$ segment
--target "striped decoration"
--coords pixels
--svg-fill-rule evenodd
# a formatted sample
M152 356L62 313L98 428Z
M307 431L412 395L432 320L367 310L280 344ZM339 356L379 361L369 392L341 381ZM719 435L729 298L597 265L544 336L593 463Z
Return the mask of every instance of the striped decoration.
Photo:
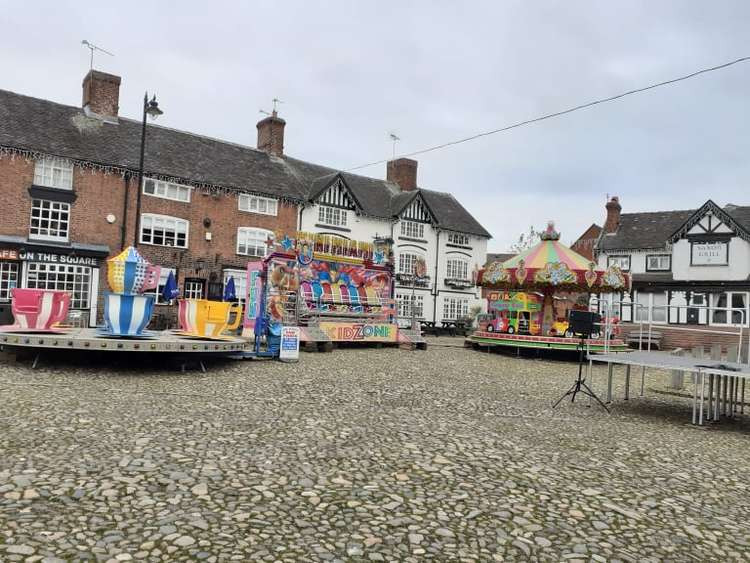
M141 335L151 319L154 302L154 296L148 295L142 295L111 293L105 293L104 306L104 318L106 331L113 335L126 336L136 336Z
M46 330L65 319L69 310L70 300L70 294L62 291L20 288L13 288L11 292L12 302L11 308L15 321L15 326L27 330Z

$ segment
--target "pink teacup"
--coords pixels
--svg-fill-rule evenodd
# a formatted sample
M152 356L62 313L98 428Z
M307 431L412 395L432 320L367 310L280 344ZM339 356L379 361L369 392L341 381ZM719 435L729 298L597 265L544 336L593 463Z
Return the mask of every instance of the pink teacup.
M66 318L69 309L71 298L69 293L63 291L38 289L14 288L11 291L12 303L11 307L15 320L15 325L21 329L40 330L48 330Z

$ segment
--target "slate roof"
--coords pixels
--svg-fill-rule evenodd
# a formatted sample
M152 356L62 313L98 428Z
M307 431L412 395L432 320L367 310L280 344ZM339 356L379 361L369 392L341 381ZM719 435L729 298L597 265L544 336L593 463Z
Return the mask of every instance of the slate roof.
M340 171L287 156L277 157L253 148L148 123L145 164L145 173L173 177L190 184L203 184L284 198L303 203L312 199L340 175L365 215L382 218L394 218L415 196L414 192L402 192L397 185L386 181ZM139 160L141 122L121 117L117 123L109 123L93 117L87 117L80 108L0 90L0 145L137 171ZM487 237L491 236L451 194L419 189L440 228Z
M597 246L598 251L646 249L665 248L668 238L692 215L693 210L648 212L640 213L621 213L619 227L615 233L602 233Z
M646 249L660 249L665 247L668 241L695 213L697 209L687 210L665 211L621 214L619 229L614 233L602 234L597 245L598 251L608 251ZM750 231L750 206L725 206L722 210L731 216L738 224Z
M494 262L504 262L516 255L513 253L487 253L485 262L484 267L486 267L490 264Z

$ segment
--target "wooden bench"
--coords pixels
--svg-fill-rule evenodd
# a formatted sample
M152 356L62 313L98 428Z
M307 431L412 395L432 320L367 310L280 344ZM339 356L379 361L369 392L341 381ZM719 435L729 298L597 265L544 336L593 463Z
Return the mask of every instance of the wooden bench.
M640 342L642 349L655 349L661 349L662 332L652 330L649 338L649 331L646 329L643 330L642 335L640 329L629 332L625 340L628 345L637 348Z

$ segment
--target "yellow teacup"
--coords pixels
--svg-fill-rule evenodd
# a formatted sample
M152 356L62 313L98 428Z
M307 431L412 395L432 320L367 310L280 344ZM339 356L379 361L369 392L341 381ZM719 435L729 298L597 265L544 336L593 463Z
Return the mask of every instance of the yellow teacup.
M178 317L181 330L192 335L207 338L219 338L224 331L237 329L242 320L241 305L237 303L217 301L212 301L201 299L178 299ZM230 322L231 314L234 313L234 319Z

